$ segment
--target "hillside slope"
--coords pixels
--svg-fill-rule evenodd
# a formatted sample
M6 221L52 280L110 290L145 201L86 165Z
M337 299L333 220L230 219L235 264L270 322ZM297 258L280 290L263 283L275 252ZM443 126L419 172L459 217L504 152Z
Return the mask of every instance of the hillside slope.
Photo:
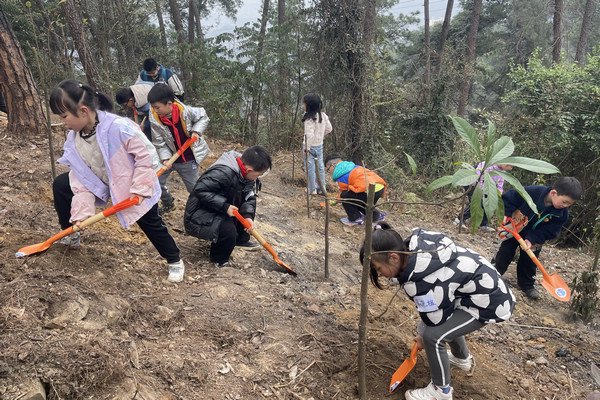
M338 206L331 208L329 278L324 278L324 255L325 213L316 197L310 200L310 218L303 187L293 185L291 154L275 154L273 171L264 179L258 207L257 229L283 260L299 274L296 278L284 272L264 249L250 252L235 249L232 268L216 269L208 260L209 244L184 234L182 219L187 194L175 173L170 183L177 200L177 208L164 218L181 250L186 266L185 282L177 285L166 282L167 266L139 229L123 230L114 217L90 227L82 237L83 246L75 251L55 243L44 253L17 260L15 252L24 246L44 241L59 230L52 204L51 175L47 141L16 141L4 132L5 124L0 126L0 139L7 161L0 168L0 398L27 399L32 390L45 391L49 399L357 399L357 351L361 267L357 255L364 229L344 227L338 222L344 211ZM540 301L527 300L517 291L518 304L511 322L488 326L466 338L478 363L473 378L452 370L455 399L582 399L595 388L590 372L591 363L600 364L598 320L586 325L568 320L568 306L544 293ZM400 292L387 307L398 287L378 292L370 286L367 367L370 399L403 399L404 390L429 383L429 371L425 355L420 353L416 367L393 396L386 393L391 375L409 353L418 317L413 305ZM458 234L450 223L457 206L430 208L422 206L387 206L388 221L406 236L415 225L438 230L491 258L496 245L492 234ZM550 272L557 272L568 282L591 261L584 255L547 246L541 260ZM221 152L237 146L209 140L213 153L202 168L209 166ZM514 285L514 265L505 278ZM56 149L59 153L63 140L57 140ZM63 131L55 131L55 137L64 137ZM302 173L295 164L297 178Z

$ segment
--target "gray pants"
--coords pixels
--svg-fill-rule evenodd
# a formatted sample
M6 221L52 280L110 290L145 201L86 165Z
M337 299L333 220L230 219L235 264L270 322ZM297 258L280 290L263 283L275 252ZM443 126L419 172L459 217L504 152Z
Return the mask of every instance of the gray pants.
M479 329L486 324L477 320L470 314L460 309L456 309L451 317L442 324L435 326L428 326L422 323L419 325L419 332L423 328L421 335L423 339L425 349L430 367L431 380L436 386L442 387L450 384L450 365L447 353L446 344L447 342L454 356L462 359L466 359L470 353L465 340L464 335Z
M188 193L192 193L194 186L197 181L199 176L198 171L198 165L195 160L190 160L190 161L178 163L174 163L171 168L167 170L159 177L159 181L162 192L161 197L161 201L165 204L172 203L174 200L166 185L167 180L173 170L177 172L185 184Z

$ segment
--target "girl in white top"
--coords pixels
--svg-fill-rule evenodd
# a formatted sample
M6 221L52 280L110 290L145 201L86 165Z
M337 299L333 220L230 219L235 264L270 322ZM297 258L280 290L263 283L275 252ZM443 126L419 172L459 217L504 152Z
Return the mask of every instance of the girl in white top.
M316 177L316 172L315 158L317 158L317 163L322 184L325 185L325 179L323 157L323 139L326 134L332 131L332 126L327 115L322 110L322 102L319 96L313 93L308 93L303 98L303 107L305 113L302 119L304 123L304 136L303 149L305 153L305 167L308 173L308 192L311 194L321 194Z

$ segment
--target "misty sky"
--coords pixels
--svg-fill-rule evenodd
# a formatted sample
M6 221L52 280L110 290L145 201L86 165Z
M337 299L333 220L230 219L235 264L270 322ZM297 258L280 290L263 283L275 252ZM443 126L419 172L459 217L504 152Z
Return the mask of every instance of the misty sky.
M248 22L257 22L260 15L260 11L262 7L262 0L244 0L238 12L236 22L215 12L207 20L203 22L207 30L206 37L213 37L225 32L232 32L235 26L242 26ZM423 0L400 0L397 5L391 8L391 12L396 15L401 13L405 14L409 14L414 11L419 11L422 19L423 9ZM444 16L447 0L429 0L430 14L431 21L442 20Z

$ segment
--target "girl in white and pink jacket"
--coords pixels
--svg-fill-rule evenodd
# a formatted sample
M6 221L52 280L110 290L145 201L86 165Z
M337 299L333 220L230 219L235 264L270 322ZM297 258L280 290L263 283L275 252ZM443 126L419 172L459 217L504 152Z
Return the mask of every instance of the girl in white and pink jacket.
M51 93L50 106L54 114L59 115L70 131L63 148L65 154L57 161L71 168L69 172L58 176L53 183L54 204L62 230L74 225L80 226L81 222L95 214L95 206L105 206L109 199L115 204L138 196L138 204L117 213L118 218L124 229L136 222L161 255L169 264L169 282L183 281L184 265L179 255L179 250L157 210L161 191L156 173L158 166L158 157L154 148L137 125L131 121L111 113L112 103L107 96L76 80L64 80ZM74 247L80 244L79 231L68 237L61 242Z

